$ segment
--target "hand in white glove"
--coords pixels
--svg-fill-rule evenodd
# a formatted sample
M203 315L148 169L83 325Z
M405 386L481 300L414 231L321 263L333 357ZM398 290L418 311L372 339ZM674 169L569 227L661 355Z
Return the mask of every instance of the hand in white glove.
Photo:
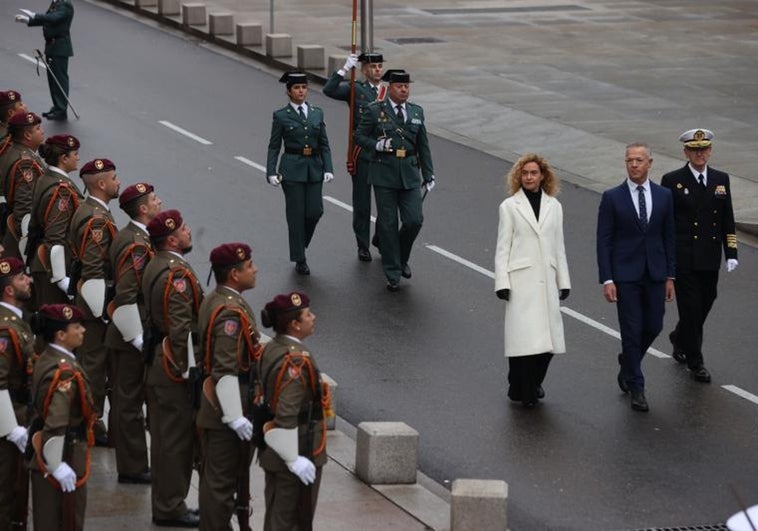
M67 294L68 292L70 281L70 277L67 276L56 282L56 284L63 292Z
M327 172L325 172L324 175L324 182L327 183L328 183L334 179L334 177L333 173Z
M242 416L226 424L234 431L235 431L240 440L246 441L250 441L252 437L253 427L251 422L246 418Z
M30 18L34 18L36 15L36 13L30 10L26 9L19 9L19 11L25 15Z
M139 351L142 351L143 346L144 342L144 339L142 334L140 334L130 341L133 347Z
M737 268L739 264L737 259L727 259L726 266L728 274L729 273L733 271Z
M15 444L21 453L24 453L27 445L28 431L25 427L17 426L7 435L7 439L11 442Z
M386 139L381 139L377 142L375 147L376 151L384 152L385 151L391 151L392 147L391 146L391 138L384 138Z
M279 176L277 175L271 175L267 177L268 182L273 186L279 186L279 185L281 181Z
M429 192L436 186L436 184L434 176L432 176L432 178L428 181L427 181L422 184L422 188L428 193Z
M14 20L18 23L28 24L30 22L30 18L28 16L22 15L18 14L20 15L15 15Z
M73 492L76 488L76 474L66 462L62 462L52 474L59 483L63 492Z
M302 456L298 456L296 460L286 464L289 470L298 477L303 484L308 485L314 482L316 475L316 469L314 464L308 459Z
M345 72L347 72L356 66L358 62L358 56L352 53L347 56L346 61L344 65L341 70Z

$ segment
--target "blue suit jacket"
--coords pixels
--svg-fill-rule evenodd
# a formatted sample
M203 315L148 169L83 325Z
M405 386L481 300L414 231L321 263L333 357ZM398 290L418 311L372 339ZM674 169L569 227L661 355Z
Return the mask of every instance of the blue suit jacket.
M626 180L622 184L603 193L599 209L597 228L597 255L600 283L610 280L617 282L635 282L645 280L660 282L675 276L675 234L673 200L670 190L651 182L652 213L646 230L642 230Z

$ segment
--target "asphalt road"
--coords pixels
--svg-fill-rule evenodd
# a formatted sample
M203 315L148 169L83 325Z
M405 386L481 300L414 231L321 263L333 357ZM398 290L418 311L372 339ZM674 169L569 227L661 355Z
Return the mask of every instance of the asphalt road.
M721 276L720 295L706 329L706 362L715 379L711 385L696 384L673 360L649 356L644 362L651 413L634 413L615 383L618 340L568 315L564 317L569 353L555 358L546 381L547 400L535 410L524 410L506 399L502 331L503 307L494 295L491 278L430 248L439 248L492 271L497 224L497 206L504 197L507 163L437 137L431 138L438 185L425 202L425 223L410 262L415 276L396 294L387 293L378 259L369 264L357 262L349 212L328 200L308 256L312 277L297 277L288 258L283 195L264 181L264 174L234 157L264 165L272 111L286 103L283 86L270 74L211 51L197 42L168 34L88 3L77 2L74 29L75 56L71 61L72 98L83 119L62 124L44 123L48 133L69 132L80 138L82 160L105 156L115 161L123 184L144 180L155 183L166 208L179 208L194 231L195 248L189 258L202 278L209 272L209 249L224 241L250 241L259 269L259 285L248 297L256 309L277 293L301 288L310 294L318 318L317 333L308 341L324 370L339 382L339 414L354 424L368 420L405 421L420 432L420 468L440 483L459 478L502 478L510 483L509 526L513 529L627 529L716 523L737 510L728 486L733 485L752 503L758 495L757 445L758 405L721 387L731 384L758 396L758 365L755 360L757 294L756 250L742 246L738 272ZM599 195L566 184L560 197L564 207L566 239L573 289L566 306L598 322L617 329L615 308L604 302L596 278L594 230ZM38 114L49 107L46 83L20 55L42 46L41 31L11 23L16 7L44 10L46 2L7 0L0 5L0 87L17 89ZM346 105L324 98L314 86L309 101L325 108L338 177L324 188L325 195L350 204L350 181L344 170ZM159 122L169 122L210 142L205 145ZM668 305L665 332L673 328L677 308ZM623 153L618 153L618 166L607 170L623 176ZM653 347L670 352L664 332Z

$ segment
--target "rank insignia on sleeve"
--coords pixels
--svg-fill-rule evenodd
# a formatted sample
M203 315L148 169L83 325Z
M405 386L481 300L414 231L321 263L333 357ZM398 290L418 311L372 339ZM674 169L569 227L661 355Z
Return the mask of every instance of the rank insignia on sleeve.
M238 324L236 321L232 320L227 320L224 324L224 331L227 335L232 336L237 332L238 328Z
M57 205L58 210L62 212L68 210L68 199L63 198L58 200Z
M288 369L288 374L291 379L297 379L301 376L301 371L300 367L292 366L291 365Z
M5 338L0 338L0 352L5 352L7 348L8 342L9 341Z
M103 237L103 230L101 229L93 229L92 232L92 236L93 240L97 243L101 242Z
M57 387L57 390L66 393L68 393L71 388L71 380L65 380L67 381L60 382Z
M31 170L24 170L22 173L22 178L27 182L31 182L34 178L33 174Z
M176 291L180 293L184 293L186 290L186 281L183 279L177 279L173 281L173 286Z
M719 185L717 186L716 187L714 193L717 196L726 195L726 189L724 185Z

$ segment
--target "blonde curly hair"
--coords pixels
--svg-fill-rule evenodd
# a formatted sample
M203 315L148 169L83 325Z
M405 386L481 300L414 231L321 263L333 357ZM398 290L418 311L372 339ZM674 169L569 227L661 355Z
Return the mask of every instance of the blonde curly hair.
M512 196L521 188L521 182L520 177L524 166L529 163L534 162L539 166L543 179L540 186L547 195L555 197L559 191L559 185L558 180L546 159L539 155L534 153L527 153L519 158L514 164L506 178L506 183Z

